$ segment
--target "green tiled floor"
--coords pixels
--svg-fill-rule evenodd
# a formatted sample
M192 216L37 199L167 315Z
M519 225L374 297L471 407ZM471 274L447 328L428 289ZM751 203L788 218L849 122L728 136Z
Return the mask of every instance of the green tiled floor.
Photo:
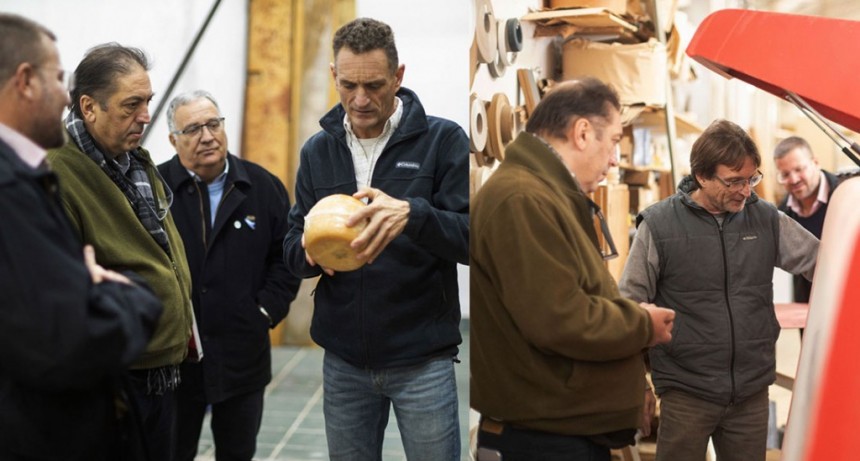
M273 379L266 391L265 408L261 430L258 436L255 460L264 461L308 461L328 459L322 409L322 368L323 350L315 347L278 347L273 349ZM468 321L463 321L463 343L460 348L461 363L456 366L460 416L461 440L463 445L462 460L467 460L468 422L468 401L469 354ZM383 450L383 461L406 461L400 440L395 417L392 412L387 430ZM214 450L207 416L200 442L197 461L214 461Z

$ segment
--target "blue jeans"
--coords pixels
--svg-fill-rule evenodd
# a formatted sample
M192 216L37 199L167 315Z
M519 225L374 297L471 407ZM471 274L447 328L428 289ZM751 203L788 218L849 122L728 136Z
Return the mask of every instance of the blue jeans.
M323 367L324 389L324 414L329 454L331 461L378 461L382 459L382 449L385 429L388 423L390 408L392 403L406 456L409 461L455 461L460 459L460 438L457 393L452 357L434 359L418 365L377 370L371 370L355 367L329 352L325 352Z

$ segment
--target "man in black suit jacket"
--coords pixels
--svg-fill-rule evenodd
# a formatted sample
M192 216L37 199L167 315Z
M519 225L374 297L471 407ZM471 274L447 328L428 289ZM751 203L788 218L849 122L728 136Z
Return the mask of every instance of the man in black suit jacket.
M59 204L57 179L44 163L45 149L62 145L64 141L60 116L69 99L53 33L40 25L17 15L0 14L0 127L0 292L4 298L0 306L0 443L0 460L88 460L145 459L145 453L136 452L129 456L127 424L131 424L127 407L116 406L121 373L146 345L161 311L161 304L149 290L131 281L128 276L104 269L96 264L92 247L82 250Z
M803 138L792 136L781 141L774 150L774 159L777 171L777 180L785 189L787 193L779 205L779 209L798 222L820 240L830 196L839 183L839 178L820 168L808 142ZM812 282L796 274L793 278L793 301L800 303L809 303Z

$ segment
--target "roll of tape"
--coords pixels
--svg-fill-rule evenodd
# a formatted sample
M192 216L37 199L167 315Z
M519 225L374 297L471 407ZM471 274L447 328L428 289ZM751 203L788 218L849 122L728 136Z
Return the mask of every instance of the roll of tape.
M512 52L520 52L523 48L523 35L520 21L516 18L509 18L505 24L507 49Z
M488 134L487 149L489 154L500 161L504 160L504 153L505 143L503 139L503 134L502 121L504 117L503 113L503 109L506 105L510 110L510 105L507 96L503 93L495 93L491 100L487 111L488 115Z
M500 52L497 57L497 59L492 62L487 64L489 72L492 78L495 79L502 77L505 73L506 69L506 65L502 59L502 53Z
M475 40L477 47L479 61L485 63L493 63L497 58L497 46L498 38L496 21L490 0L475 0L476 6L476 15Z
M481 152L485 149L488 134L487 131L487 116L486 109L482 100L478 98L474 92L470 97L471 101L470 106L470 148L472 152Z
M515 111L510 105L506 104L501 107L500 132L502 144L506 145L514 139L515 135Z
M508 44L506 36L506 21L498 21L497 32L498 57L496 61L498 67L501 67L501 74L504 74L504 68L512 64L509 54Z

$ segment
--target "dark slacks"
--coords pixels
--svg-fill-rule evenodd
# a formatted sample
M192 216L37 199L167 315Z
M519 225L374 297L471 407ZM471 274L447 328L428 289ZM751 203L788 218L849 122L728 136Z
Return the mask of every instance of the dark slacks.
M147 376L148 370L131 370L128 374L128 381L129 385L127 389L129 399L138 415L141 429L149 460L172 461L175 445L176 397L175 390L165 390L162 394L148 393Z
M569 436L516 428L506 425L491 424L487 426L483 420L478 433L479 461L610 461L610 449L594 442L589 438L581 436Z
M236 396L223 401L211 404L211 426L215 448L215 460L220 461L252 461L256 448L256 440L261 424L265 388ZM193 461L197 453L198 445L207 406L203 387L202 370L199 364L186 364L182 366L183 381L178 390L177 405L177 445L175 461Z

